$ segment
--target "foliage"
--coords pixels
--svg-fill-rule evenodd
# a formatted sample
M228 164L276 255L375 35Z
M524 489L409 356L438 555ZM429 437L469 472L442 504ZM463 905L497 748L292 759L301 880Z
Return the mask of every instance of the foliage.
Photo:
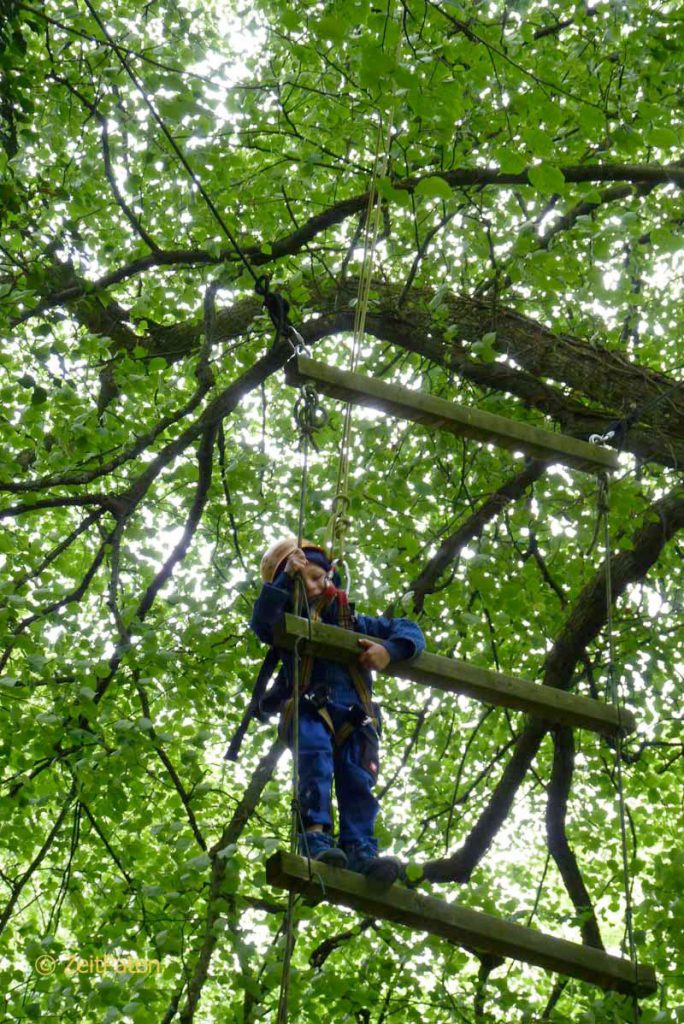
M349 366L365 212L378 143L389 145L389 164L377 184L382 216L359 371L583 437L633 416L609 502L616 566L615 654L624 698L637 715L638 729L622 749L636 945L662 983L640 1019L671 1024L684 1018L681 821L682 548L676 533L684 518L679 467L684 452L681 256L682 20L676 4L417 2L379 8L367 0L137 3L58 4L0 3L0 274L3 532L0 536L0 695L3 758L0 988L8 1021L274 1021L280 975L284 896L266 885L263 862L289 835L289 762L272 745L274 728L252 723L238 766L221 761L246 705L264 650L247 628L264 544L297 527L301 465L292 413L294 394L280 372L289 354L254 293L254 279L161 131L124 64L132 69L256 274L268 273L291 303L290 318L321 360ZM568 687L608 700L608 641L598 589L605 556L593 476L555 466L532 472L520 456L357 409L354 414L350 496L353 597L360 611L415 615L433 651L538 681L567 649ZM578 941L595 918L610 951L626 950L615 750L594 734L577 733L571 795L562 826L594 908L579 905L544 826L556 747L549 731L506 809L505 769L527 735L524 717L383 677L376 682L387 724L382 753L382 843L417 866L459 852L493 808L502 818L458 882L421 884L428 891ZM290 990L293 1020L618 1022L632 1019L629 1001L576 982L558 988L544 972L514 963L490 972L468 953L426 936L324 905L301 908ZM310 459L305 535L322 537L334 495L343 407L326 399L329 420ZM160 974L62 970L71 955L158 958ZM43 954L57 958L58 970L42 977L34 963Z

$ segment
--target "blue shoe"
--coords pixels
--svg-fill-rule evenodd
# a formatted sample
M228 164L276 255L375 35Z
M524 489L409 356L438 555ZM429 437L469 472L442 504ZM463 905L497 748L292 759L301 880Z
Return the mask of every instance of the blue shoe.
M381 885L391 885L403 876L403 865L400 859L394 856L378 856L377 846L374 841L366 841L345 847L348 858L348 869L364 875L369 879Z
M335 846L330 834L320 831L314 831L303 833L299 833L298 840L299 855L320 862L332 867L347 868L347 856L343 850Z

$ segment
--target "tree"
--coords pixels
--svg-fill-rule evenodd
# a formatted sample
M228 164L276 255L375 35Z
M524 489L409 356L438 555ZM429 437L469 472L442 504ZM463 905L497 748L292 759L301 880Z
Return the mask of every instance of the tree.
M238 767L221 763L264 652L247 627L263 545L297 523L301 469L291 390L281 374L293 348L272 324L253 285L262 273L289 300L291 321L319 360L349 366L366 210L376 188L381 216L359 371L580 437L611 431L623 455L610 489L615 666L639 729L622 747L636 948L663 981L658 999L644 1003L642 1021L676 1021L682 1014L681 842L681 647L684 403L681 373L681 16L673 3L464 5L430 0L378 8L363 0L300 4L86 3L81 5L2 3L1 70L3 504L0 679L3 716L2 986L8 1019L273 1020L280 972L284 899L265 885L264 858L288 837L288 761L269 728L253 724ZM432 650L606 700L609 673L605 549L594 477L357 410L354 416L349 540L358 608L417 616ZM415 691L388 678L377 681L385 712L382 840L424 871L423 889L614 952L625 940L615 751L607 741L431 691ZM629 1002L519 966L503 968L432 939L321 905L300 911L290 1002L301 1020L632 1020ZM321 537L331 510L343 409L326 399L330 417L311 456L305 535ZM159 959L160 975L100 973L88 959L106 954ZM35 969L41 954L57 958L54 975ZM70 953L86 964L74 978L63 971Z

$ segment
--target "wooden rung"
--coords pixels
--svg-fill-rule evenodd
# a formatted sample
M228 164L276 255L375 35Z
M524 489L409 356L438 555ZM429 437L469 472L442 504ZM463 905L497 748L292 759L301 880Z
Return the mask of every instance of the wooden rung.
M586 697L474 666L461 660L424 652L411 662L391 662L383 673L449 692L463 694L482 702L517 709L551 722L583 728L608 736L630 733L635 727L635 719L630 711ZM298 637L308 638L299 646L303 651L331 660L349 664L362 652L357 642L363 634L323 623L309 623L308 619L287 613L274 629L275 646L292 649Z
M584 471L594 473L618 468L618 457L615 451L472 407L462 406L426 393L387 383L378 379L334 368L299 354L285 365L285 379L290 384L315 383L319 391L342 400L375 408L399 417L488 443L523 452L535 458L560 462Z
M654 969L648 965L633 965L631 961L610 955L598 949L549 936L534 929L524 927L463 906L418 893L399 884L384 889L357 873L332 867L279 850L266 862L266 877L271 885L304 894L311 901L323 899L334 904L348 907L365 915L384 919L433 934L472 951L514 959L628 995L646 996L655 992L657 987Z

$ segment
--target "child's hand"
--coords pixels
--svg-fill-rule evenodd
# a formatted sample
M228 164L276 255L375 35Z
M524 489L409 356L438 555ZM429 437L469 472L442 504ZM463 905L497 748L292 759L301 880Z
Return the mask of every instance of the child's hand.
M298 547L289 557L285 566L285 572L292 577L298 572L305 568L308 563L303 551Z
M367 638L359 638L358 643L366 648L359 656L358 662L360 666L367 669L380 670L384 669L390 662L390 654L386 647Z

